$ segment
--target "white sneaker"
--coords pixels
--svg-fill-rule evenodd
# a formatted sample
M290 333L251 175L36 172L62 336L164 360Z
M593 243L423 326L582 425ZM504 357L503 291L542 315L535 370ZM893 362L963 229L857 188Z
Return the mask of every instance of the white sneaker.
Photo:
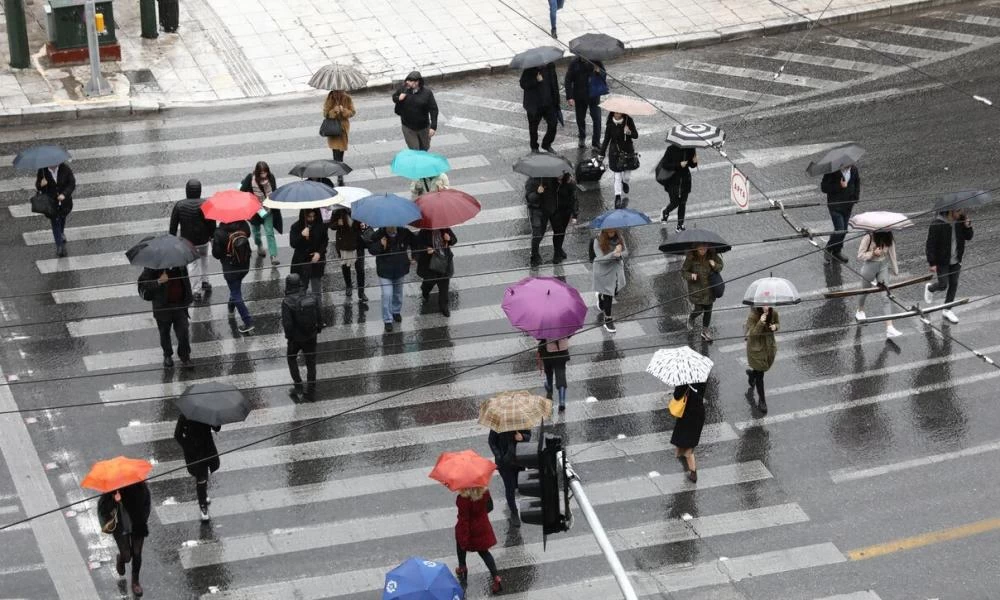
M857 310L855 316L856 320L861 321L865 320L866 318L866 313L862 310L858 309L860 310Z
M925 284L924 295L924 301L928 304L932 304L934 300L933 292L930 290L931 284Z
M887 338L894 338L898 337L903 334L893 326L889 325L886 330L886 334Z
M210 520L209 511L207 506L202 506L204 507L200 507L200 520L203 522L207 522Z
M946 309L942 311L942 316L946 319L953 324L957 324L959 321L958 317L950 310Z

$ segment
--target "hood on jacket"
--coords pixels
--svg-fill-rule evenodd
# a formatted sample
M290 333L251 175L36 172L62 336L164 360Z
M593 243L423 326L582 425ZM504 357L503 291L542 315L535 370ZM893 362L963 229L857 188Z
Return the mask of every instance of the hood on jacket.
M307 208L305 209L300 209L299 214L299 219L304 225L306 222L306 215L311 212L315 215L315 219L314 224L323 222L322 217L321 211L317 208Z
M407 75L405 79L407 81L417 81L421 87L425 86L424 85L424 79L419 71L414 70Z
M300 275L296 273L292 273L287 276L285 280L285 295L291 295L299 293L302 288L302 283Z
M187 199L196 199L201 198L202 190L202 186L200 181L196 179L190 179L186 184L185 190Z

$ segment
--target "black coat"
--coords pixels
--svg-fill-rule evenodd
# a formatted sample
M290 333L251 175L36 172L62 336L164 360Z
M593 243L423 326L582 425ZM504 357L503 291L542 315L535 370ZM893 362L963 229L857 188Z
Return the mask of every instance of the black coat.
M424 229L420 229L416 235L414 248L417 264L417 275L424 279L438 279L443 275L429 269L431 255L426 252L427 249L433 247L432 236L432 230ZM456 243L457 239L453 231L449 228L439 230L442 235L446 233L449 235L450 239L445 245L443 250L448 259L448 269L444 277L451 278L454 274L454 268L453 253L450 247Z
M610 167L615 172L619 154L634 154L635 150L633 140L638 138L637 130L633 119L626 114L620 126L615 124L611 114L609 114L605 125L604 136L600 152L601 156L608 155ZM629 130L629 134L625 133L626 126ZM610 156L606 153L610 151Z
M679 448L696 448L699 443L706 417L703 400L705 383L687 386L687 397L686 406L682 417L677 420L671 436L671 444ZM674 390L673 396L679 399L680 386Z
M272 217L272 224L275 231L283 234L283 222L280 210L276 209L269 209ZM253 172L247 174L241 182L240 187L240 191L253 193L252 184ZM268 172L268 180L271 186L272 190L276 189L276 179L273 172ZM254 225L261 225L263 221L259 215L255 215L250 219L250 223Z
M368 247L371 254L376 257L376 270L378 277L393 280L400 279L409 273L411 264L410 255L415 245L415 236L410 230L401 227L397 229L397 235L391 239L384 228L380 228L374 234ZM381 242L384 238L389 241L384 249Z
M148 485L144 482L139 482L120 489L121 499L121 504L127 515L127 522L131 525L130 536L143 538L148 536L148 521L151 511L151 495ZM98 514L101 525L111 520L113 511L118 504L114 499L114 491L100 495L97 505ZM119 515L118 522L118 528L112 533L116 536L125 534L122 525L126 522Z
M200 479L206 477L209 471L214 472L219 469L220 463L212 431L219 432L221 427L213 427L200 422L189 420L181 414L175 427L174 438L182 448L187 469L192 476ZM210 457L215 457L195 465L190 464Z
M193 300L192 289L186 266L166 270L169 278L165 284L160 284L158 280L164 270L145 268L138 279L138 289L143 298L151 301L155 317L163 316L165 319L168 315L164 312L169 310L185 308L191 304ZM180 293L179 300L172 302L168 300L168 292L172 286L178 286Z
M417 92L404 87L393 93L392 98L395 105L394 112L400 116L402 125L412 130L437 129L438 113L438 107L433 93L431 89L423 86L422 82ZM406 93L405 99L399 101L399 95Z
M594 75L594 69L592 65L581 58L577 57L569 64L564 80L565 93L567 100L572 99L576 102L589 102L590 98L589 89L590 91L589 81L591 76ZM600 70L602 77L606 75L605 69L603 63L599 61L592 61Z
M542 67L525 69L520 78L520 87L524 90L523 97L523 106L529 114L545 113L559 107L559 101L558 78L554 64L551 63ZM540 72L544 79L539 82L536 77Z
M228 280L238 279L246 276L249 271L250 264L243 266L234 264L227 256L227 250L230 234L237 231L243 231L248 237L248 243L250 243L250 237L251 233L249 224L245 221L234 222L222 224L217 227L213 235L212 242L212 256L219 260L223 268L224 278Z
M691 166L697 166L696 152L694 148L682 148L673 144L668 146L659 164L669 171L673 171L674 175L668 180L664 187L668 192L673 191L685 196L690 192L692 183L690 170ZM682 161L687 161L688 165L683 167L679 166Z
M850 170L850 180L847 187L841 188L843 177L839 170L823 176L821 183L821 191L827 195L828 209L837 212L850 215L854 205L860 198L861 182L857 166L852 166Z
M176 236L180 230L180 236L197 246L207 243L211 241L217 225L215 221L206 219L201 209L204 199L198 198L191 198L178 201L172 209L169 227L169 233Z
M950 223L936 218L929 226L925 249L928 265L939 267L951 265L951 250L952 236L957 232L956 249L957 262L961 262L965 249L966 241L973 239L973 227L966 227L964 221Z
M286 338L288 340L300 343L312 341L316 339L319 331L303 332L296 327L295 323L294 316L298 307L299 297L307 292L305 286L301 285L290 288L286 282L285 296L282 301L281 312L283 330ZM315 321L318 325L322 323L322 316L319 303L315 303Z
M290 246L294 249L292 260L291 272L299 274L305 281L317 277L322 277L325 272L327 250L329 243L328 226L323 223L319 209L305 209L300 212L299 218L291 227L289 235ZM315 218L312 225L308 227L309 231L308 238L302 235L307 226L305 222L305 214L307 210L314 211ZM317 263L310 263L313 253L317 253L321 256Z
M334 211L328 224L329 229L334 232L335 241L334 242L335 249L339 252L344 251L357 251L361 257L365 251L365 246L362 236L363 229L361 223L350 218L350 212L346 209Z
M575 182L571 179L564 182L561 178L529 178L525 185L525 196L528 208L532 210L541 210L546 216L555 217L576 218L578 214L578 202ZM539 194L537 190L540 184L544 186L544 192Z
M517 443L528 443L531 438L531 430L525 430L520 431L524 439L520 442L515 441L514 436L518 431L512 431L500 433L491 430L488 437L488 441L490 448L494 455L495 462L500 469L521 469L512 462L515 456Z
M72 212L73 204L72 196L76 187L75 175L67 163L59 165L56 181L52 176L48 168L37 169L35 188L38 192L47 195L56 201L56 215L65 216ZM56 199L61 193L65 199L60 202ZM40 186L43 180L48 183L45 187Z

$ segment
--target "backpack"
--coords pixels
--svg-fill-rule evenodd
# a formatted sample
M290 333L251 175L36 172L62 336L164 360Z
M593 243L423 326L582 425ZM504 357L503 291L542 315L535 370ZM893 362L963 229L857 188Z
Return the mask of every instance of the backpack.
M226 258L235 266L244 267L248 267L250 263L252 253L250 243L247 234L243 231L234 231L229 234L226 249Z
M297 297L292 313L296 334L302 337L313 337L319 332L320 328L318 316L318 309L315 296L310 293L300 293Z

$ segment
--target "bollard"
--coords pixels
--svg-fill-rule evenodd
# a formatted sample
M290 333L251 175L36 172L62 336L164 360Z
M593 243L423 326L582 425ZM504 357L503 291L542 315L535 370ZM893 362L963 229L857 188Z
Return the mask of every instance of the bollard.
M140 6L141 37L147 39L156 39L158 36L158 30L156 8L155 0L139 0Z
M30 64L30 58L26 27L26 21L23 0L5 0L4 4L10 59L10 68L28 68Z

